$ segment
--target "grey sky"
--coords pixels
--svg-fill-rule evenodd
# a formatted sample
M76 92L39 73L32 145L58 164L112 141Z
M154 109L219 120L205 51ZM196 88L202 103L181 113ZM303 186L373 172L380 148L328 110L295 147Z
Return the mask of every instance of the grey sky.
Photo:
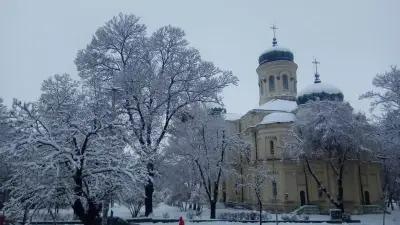
M41 81L56 73L69 73L77 78L77 73L73 61L78 50L84 48L97 28L119 12L136 14L148 27L148 31L152 32L160 26L169 24L183 28L191 45L199 49L204 59L212 61L221 68L231 70L240 80L238 86L227 88L224 92L224 101L229 112L243 113L258 104L258 92L256 68L259 54L271 46L272 34L269 28L275 22L279 28L277 35L279 45L289 48L293 51L298 68L298 89L300 90L313 81L313 66L311 62L314 55L321 61L320 68L321 80L339 87L344 92L345 98L358 110L368 112L368 102L358 100L359 95L372 88L371 81L375 74L388 70L390 65L400 65L400 0L391 0L295 1L260 1L209 0L195 1L157 1L153 0L141 1L105 1L95 0L91 1L65 0L32 1L0 0L0 95L9 105L14 97L23 100L34 100L39 96Z

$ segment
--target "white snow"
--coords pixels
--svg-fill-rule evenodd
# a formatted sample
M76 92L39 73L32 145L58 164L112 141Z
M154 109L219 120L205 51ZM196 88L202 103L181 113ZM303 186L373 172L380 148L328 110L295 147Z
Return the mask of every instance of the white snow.
M264 51L261 55L264 54L269 53L267 52L278 51L291 52L290 49L282 47L276 46L274 46Z
M279 99L273 99L255 108L257 110L279 111L284 112L290 112L294 111L297 107L297 105L296 101L283 100Z
M255 224L253 223L230 222L214 221L198 223L192 222L187 218L186 213L179 210L179 208L173 206L169 206L163 203L159 203L154 209L154 212L152 218L164 218L163 215L168 215L170 219L178 219L181 215L185 220L185 224L188 225L244 225ZM382 224L383 214L367 214L365 215L351 215L352 219L359 220L362 222L360 223L354 223L360 225L373 225ZM388 211L392 214L386 214L385 225L398 225L400 221L400 210L397 205L393 211L388 208ZM112 209L114 213L114 216L120 217L124 219L130 219L131 217L129 211L126 207L116 204ZM230 212L236 212L249 211L244 209L235 209L229 208L217 207L217 216L221 213ZM61 209L59 214L63 214L63 219L71 220L73 218L73 214L71 209ZM329 215L309 215L311 220L329 220ZM209 219L210 211L205 206L204 211L200 217L195 217L195 219ZM51 221L51 218L45 219L41 217L36 217L33 221L44 221ZM305 225L305 223L298 223L292 222L290 223L281 223L279 224L298 225ZM164 225L176 225L179 223L161 223ZM154 223L140 223L140 225L154 225ZM328 224L326 223L306 223L311 225L324 224ZM271 212L272 220L275 218L275 215ZM280 219L283 214L279 214L278 217ZM273 224L273 222L263 223L266 224ZM142 215L145 212L141 212ZM46 213L47 211L42 212Z
M297 94L299 95L297 96L301 96L314 93L320 93L324 92L328 94L337 94L342 93L341 90L332 85L324 83L314 83L310 85L309 85Z
M225 115L224 113L225 120L229 121L233 121L238 120L243 116L241 114L233 113L226 113Z
M273 113L266 115L263 119L259 124L266 124L279 123L288 122L292 122L295 120L295 116L293 113L281 112L273 112Z

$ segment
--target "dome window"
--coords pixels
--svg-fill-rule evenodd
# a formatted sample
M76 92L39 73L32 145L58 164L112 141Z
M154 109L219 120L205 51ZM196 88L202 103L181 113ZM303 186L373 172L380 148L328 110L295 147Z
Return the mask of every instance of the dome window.
M271 139L269 143L270 147L270 154L273 155L275 154L274 143Z
M289 88L288 77L285 73L282 77L283 87L283 89L288 90Z
M275 89L275 83L274 76L270 76L269 79L269 89L270 91L274 91Z

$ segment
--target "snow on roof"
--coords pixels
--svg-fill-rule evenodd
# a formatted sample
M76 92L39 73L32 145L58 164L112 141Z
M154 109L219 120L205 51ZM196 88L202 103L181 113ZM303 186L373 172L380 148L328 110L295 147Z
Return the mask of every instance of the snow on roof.
M279 99L273 99L255 108L257 110L262 110L277 111L290 112L294 111L297 107L297 105L296 101L292 101Z
M293 113L281 112L273 112L273 113L266 115L263 119L259 124L266 124L279 123L288 122L292 122L295 120L295 116Z
M302 96L304 95L316 93L320 93L324 92L328 94L337 94L342 93L341 90L332 85L324 83L314 83L310 85L309 85L297 94L299 95L297 96Z
M229 121L233 121L238 120L243 116L241 114L233 113L226 113L224 114L225 120Z
M287 52L291 52L291 50L287 48L276 46L272 46L272 47L266 50L261 54L263 54L273 51L280 51Z

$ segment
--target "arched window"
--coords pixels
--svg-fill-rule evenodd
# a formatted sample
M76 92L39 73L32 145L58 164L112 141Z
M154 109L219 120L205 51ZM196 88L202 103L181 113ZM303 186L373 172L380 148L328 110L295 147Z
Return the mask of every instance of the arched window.
M277 195L277 184L275 180L273 180L272 183L272 188L273 196L276 197Z
M282 76L283 88L284 90L288 90L289 88L288 76L286 74Z
M274 155L274 143L271 139L269 143L270 147L270 154L273 155Z
M259 83L260 94L263 95L264 93L264 89L263 91L264 86L261 80Z
M274 91L275 89L275 80L274 76L270 76L269 79L269 89L270 91Z

